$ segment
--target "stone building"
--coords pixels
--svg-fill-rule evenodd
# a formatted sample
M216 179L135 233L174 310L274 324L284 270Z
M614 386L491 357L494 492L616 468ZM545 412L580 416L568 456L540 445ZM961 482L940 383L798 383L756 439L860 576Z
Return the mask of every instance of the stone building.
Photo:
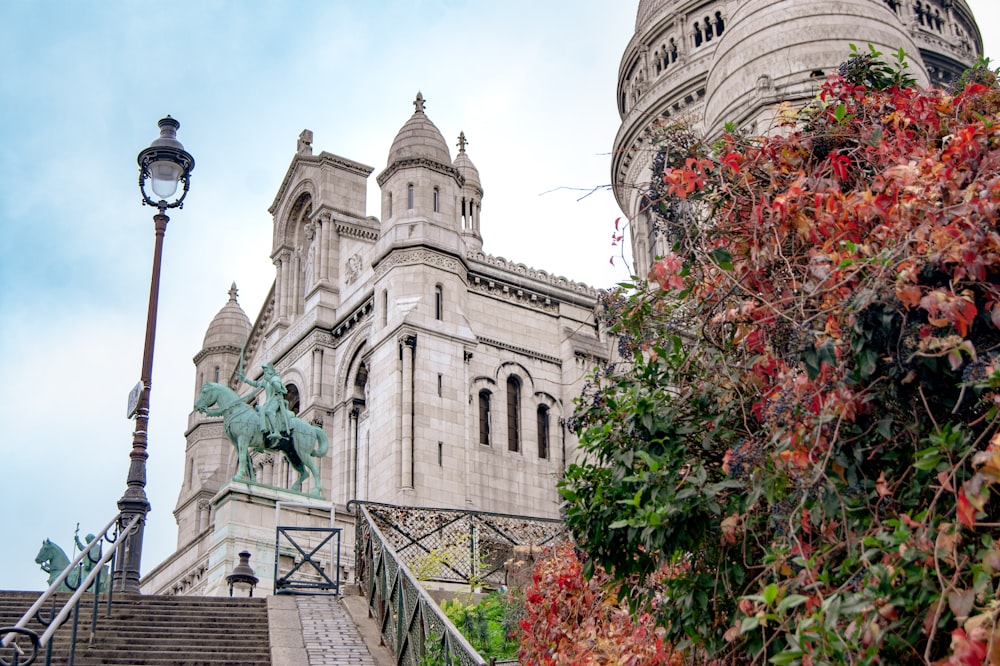
M327 432L331 449L319 461L322 497L311 497L315 486L307 481L302 493L290 492L291 470L281 455L254 454L257 483L234 483L235 449L223 435L221 419L192 412L188 422L185 475L174 513L178 526L177 551L143 578L144 593L221 595L241 549L251 551L264 593L270 585L275 558L275 524L351 527L344 505L351 499L553 517L559 515L555 482L575 444L563 423L596 357L605 354L593 317L596 290L483 252L483 233L491 224L481 214L485 188L459 134L455 159L442 135L425 113L419 93L413 113L394 138L384 170L376 178L382 196L379 218L365 211L367 183L373 168L327 152L313 153L311 131L304 131L272 206L275 283L252 325L237 300L236 286L206 332L203 348L195 355L194 396L205 381L216 381L246 393L236 376L243 349L245 374L259 377L263 363L272 363L287 386L290 409ZM353 532L345 529L341 573L350 575ZM278 545L280 558L295 557Z
M612 181L618 203L630 221L635 273L645 276L654 258L666 250L643 206L654 149L649 140L653 127L680 122L708 137L718 134L727 122L759 134L768 131L777 102L803 104L817 95L820 83L848 57L852 43L865 52L869 43L889 56L901 48L907 53L911 73L920 84L947 85L982 55L982 38L966 0L839 0L835 2L813 2L806 0L639 0L635 33L625 50L619 70L617 104L622 123L613 146Z

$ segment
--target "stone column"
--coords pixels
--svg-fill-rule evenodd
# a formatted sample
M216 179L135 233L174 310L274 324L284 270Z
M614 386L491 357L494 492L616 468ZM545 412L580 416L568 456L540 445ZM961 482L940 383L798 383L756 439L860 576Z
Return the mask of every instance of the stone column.
M402 383L400 411L401 420L400 487L404 489L413 489L413 443L414 368L416 341L416 335L409 335L401 338L402 350Z
M317 266L318 270L318 274L315 279L317 284L329 282L330 275L329 264L329 257L330 227L331 221L328 219L317 219L316 223L317 227L316 238L318 254Z
M290 315L290 284L293 270L290 260L290 252L286 249L280 253L279 258L280 265L279 272L280 276L276 291L279 302L278 315L280 319L287 319Z
M472 391L464 401L465 425L465 444L463 448L464 464L464 493L466 503L471 505L473 501L471 494L471 469L473 453L478 444L478 392ZM470 371L470 363L473 357L473 353L467 350L463 350L463 390L468 391L472 390Z
M300 299L300 295L304 298L302 259L300 252L296 252L290 261L292 268L289 289L291 295L289 311L290 315L297 314L304 311L303 303Z
M280 255L274 259L274 264L276 272L275 277L275 282L274 295L276 303L275 304L275 317L279 320L282 316L282 311L283 303L281 297L282 286L284 278L283 272L283 263Z
M322 396L323 365L324 355L324 351L320 348L313 349L311 369L311 392L314 400Z
M348 455L346 459L346 466L349 470L349 475L348 484L344 490L350 493L348 500L358 498L358 470L359 464L358 460L359 446L358 436L359 434L359 422L360 409L356 404L350 411L348 435L349 446Z

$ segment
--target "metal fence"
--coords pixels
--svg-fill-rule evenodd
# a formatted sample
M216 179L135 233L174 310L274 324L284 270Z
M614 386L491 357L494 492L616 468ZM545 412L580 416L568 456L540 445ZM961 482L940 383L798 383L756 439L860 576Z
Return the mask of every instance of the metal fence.
M357 510L355 550L356 574L372 615L378 623L383 640L396 657L397 665L416 666L426 654L435 655L437 663L482 666L490 663L480 656L448 619L417 579L460 584L476 587L498 587L505 584L505 562L510 559L515 546L545 547L564 535L564 525L558 520L459 510L418 508L356 501L351 503Z

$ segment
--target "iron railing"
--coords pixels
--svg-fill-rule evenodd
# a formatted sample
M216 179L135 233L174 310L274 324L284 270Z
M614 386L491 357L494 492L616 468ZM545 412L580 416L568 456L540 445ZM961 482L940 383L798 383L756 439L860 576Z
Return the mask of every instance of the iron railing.
M297 527L279 525L276 530L274 577L274 593L317 593L340 594L340 552L341 528ZM293 564L286 571L280 568L281 553L285 544L294 548ZM329 546L329 565L333 572L332 579L316 555Z
M143 516L135 514L127 525L119 524L123 514L118 514L104 528L99 537L87 544L87 548L74 558L24 614L13 627L0 628L0 666L30 666L39 658L41 649L45 649L45 666L52 663L53 635L72 614L73 618L67 661L67 666L73 666L78 633L80 603L85 592L93 589L93 604L89 640L92 645L96 637L99 611L101 582L105 567L110 562L112 571L124 541L121 537L129 533ZM73 592L57 612L56 594L64 583ZM110 617L113 599L113 586L109 584L106 598L107 612ZM41 635L27 627L34 619L45 628ZM89 574L83 579L85 557L91 565Z
M436 655L441 664L469 666L486 666L489 662L479 655L424 589L413 570L419 571L421 580L465 584L471 587L498 587L505 583L505 563L516 546L546 547L564 535L564 525L558 520L471 511L406 507L352 500L348 507L357 507L355 548L356 578L380 630L383 641L395 656L397 665L416 666L427 652Z

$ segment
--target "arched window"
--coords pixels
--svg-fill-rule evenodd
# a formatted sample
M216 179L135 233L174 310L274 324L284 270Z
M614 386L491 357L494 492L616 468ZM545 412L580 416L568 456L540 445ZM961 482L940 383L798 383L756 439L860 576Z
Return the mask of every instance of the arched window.
M412 210L414 207L414 186L409 183L407 191L407 205L409 210Z
M699 22L694 23L694 43L696 47L700 46L702 43L702 39L701 26Z
M435 320L443 320L443 289L440 284L435 286L434 296Z
M390 217L392 216L393 208L393 199L392 192L388 192L387 201L387 216Z
M704 21L705 31L705 40L710 41L713 36L713 28L709 17L705 17Z
M382 303L381 322L383 327L387 325L388 313L388 301L387 290L382 290Z
M433 212L439 212L440 208L439 207L439 190L436 186L433 190Z
M717 36L721 36L725 28L724 21L722 17L721 12L717 11L715 14L715 31Z
M219 366L215 366L214 371L214 380L212 380L216 383L219 383L220 379L220 368Z
M542 404L537 407L538 454L539 459L547 459L549 456L549 409L547 405Z
M298 414L300 406L300 396L298 388L293 384L287 384L287 392L285 396L286 402L287 400L289 410L294 414Z
M490 391L483 389L478 393L479 423L479 441L481 445L490 446Z
M508 441L508 450L515 452L520 451L520 403L521 383L517 376L512 375L507 378L507 419Z

